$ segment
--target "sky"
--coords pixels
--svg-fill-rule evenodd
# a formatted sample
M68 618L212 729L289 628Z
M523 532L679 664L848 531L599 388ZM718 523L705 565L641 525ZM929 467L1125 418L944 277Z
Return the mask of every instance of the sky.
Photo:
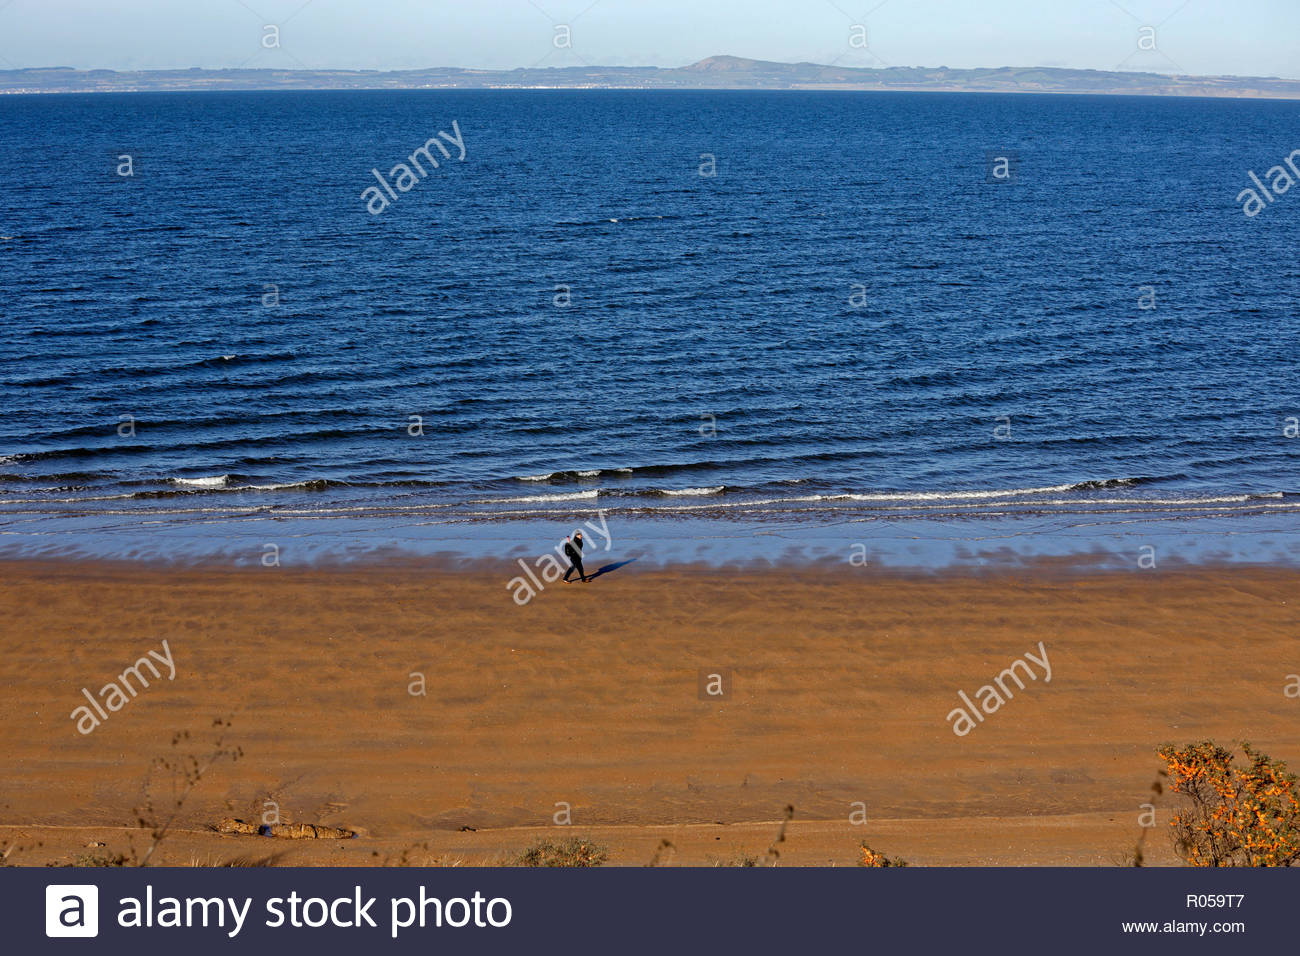
M541 66L622 65L676 67L721 54L790 62L806 61L854 66L1043 66L1197 74L1300 77L1300 0L593 0L39 0L0 0L0 68L67 66L79 68L136 69L218 68L405 69L441 66L496 69Z

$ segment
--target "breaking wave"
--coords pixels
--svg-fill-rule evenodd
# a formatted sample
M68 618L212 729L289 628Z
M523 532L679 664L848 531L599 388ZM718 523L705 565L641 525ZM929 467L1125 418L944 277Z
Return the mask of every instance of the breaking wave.
M601 493L597 490L584 491L546 495L485 499L478 500L470 503L475 504L537 503L542 502L585 500L598 498Z
M619 467L621 468L601 469L565 470L529 476L517 476L514 480L526 482L562 481L565 480L588 480L605 475L626 475L634 473L634 469L629 467Z
M169 479L173 484L185 488L210 489L218 489L228 487L231 481L231 475L224 475L193 478L183 478L177 477Z

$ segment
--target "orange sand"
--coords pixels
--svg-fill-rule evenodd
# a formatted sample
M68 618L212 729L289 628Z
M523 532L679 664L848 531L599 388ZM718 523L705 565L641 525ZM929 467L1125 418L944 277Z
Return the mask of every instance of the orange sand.
M622 569L587 584L553 585L523 609L511 602L506 573L481 569L457 573L408 565L335 569L176 569L68 562L3 564L0 845L11 844L10 863L42 864L144 848L148 835L130 828L148 793L164 805L172 779L163 771L144 787L152 758L207 753L216 716L234 720L228 738L245 756L215 764L187 800L155 863L214 863L279 854L285 864L500 863L541 837L585 836L609 846L612 864L645 864L664 838L675 845L662 859L677 865L725 862L765 854L787 803L796 813L779 854L782 865L852 865L860 840L919 865L1112 864L1134 843L1163 742L1246 739L1300 770L1300 700L1285 696L1286 676L1300 671L1293 597L1300 593L1300 573L1280 569L893 577L860 569L812 572ZM1051 659L1052 681L1031 683L965 738L953 734L947 712L1042 640ZM178 672L147 687L88 736L78 733L71 711L166 638ZM229 815L255 820L268 810L274 800L284 821L350 826L363 834L351 841L287 841L213 834L205 827ZM699 700L699 669L730 669L732 685L726 700ZM1174 862L1166 833L1154 832L1146 843L1151 862ZM568 804L572 825L553 824ZM408 692L422 673L426 694Z

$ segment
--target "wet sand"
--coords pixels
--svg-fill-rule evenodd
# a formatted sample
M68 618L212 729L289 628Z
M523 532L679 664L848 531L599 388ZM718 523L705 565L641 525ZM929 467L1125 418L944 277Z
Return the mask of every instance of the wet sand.
M3 563L0 844L12 846L9 863L40 864L127 853L150 842L132 823L148 796L165 805L173 779L153 759L211 753L217 717L233 722L225 740L244 756L216 761L193 790L152 861L179 865L269 857L294 864L502 863L540 838L589 837L609 847L612 864L644 865L667 838L661 862L683 865L735 862L767 853L787 804L796 808L778 857L782 865L853 865L860 841L919 865L1113 865L1136 840L1162 742L1246 740L1300 769L1300 700L1285 696L1288 675L1300 672L1295 607L1300 571L1238 568L1083 573L1044 566L1015 573L900 577L848 566L829 570L617 569L587 584L551 584L523 608L512 601L508 570L479 566L460 571L395 564L301 570L189 568L51 561ZM948 715L1041 641L1052 673L1028 680L963 737ZM255 821L278 810L280 820L356 828L356 840L283 840L215 834L206 827L228 816ZM163 643L176 670L139 668L150 686L123 671ZM1166 833L1153 830L1145 845L1150 862L1174 863ZM723 674L725 697L703 696L701 672ZM108 709L104 687L132 684Z

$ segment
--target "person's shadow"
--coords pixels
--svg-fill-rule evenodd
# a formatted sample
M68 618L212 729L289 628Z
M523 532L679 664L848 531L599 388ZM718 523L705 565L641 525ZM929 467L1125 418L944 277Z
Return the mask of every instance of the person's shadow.
M624 561L607 564L598 569L592 574L587 577L589 582L605 574L610 573L634 562L638 558L633 558Z

